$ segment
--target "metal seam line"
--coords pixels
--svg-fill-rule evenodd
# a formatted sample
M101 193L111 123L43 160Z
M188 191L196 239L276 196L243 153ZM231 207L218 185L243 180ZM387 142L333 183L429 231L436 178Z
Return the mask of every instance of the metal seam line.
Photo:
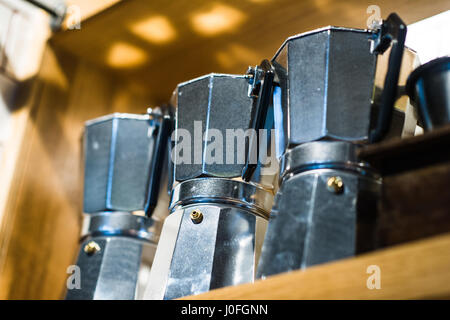
M306 268L306 261L308 252L308 246L311 234L311 228L313 213L315 205L316 198L317 186L319 178L317 174L314 174L314 179L315 179L313 188L313 192L311 196L312 200L312 201L308 215L307 220L306 234L304 246L303 257L301 266L301 270Z
M213 76L210 76L208 85L209 89L208 104L207 111L207 115L205 131L204 149L202 151L202 160L203 158L202 165L202 175L206 170L205 166L206 162L206 157L207 145L209 133L208 132L210 119L211 105L212 96L213 82Z
M107 204L108 208L112 207L111 200L112 186L114 162L115 158L116 146L117 131L118 125L118 119L114 118L112 122L112 135L110 143L111 143L111 152L109 162L108 180L107 193Z

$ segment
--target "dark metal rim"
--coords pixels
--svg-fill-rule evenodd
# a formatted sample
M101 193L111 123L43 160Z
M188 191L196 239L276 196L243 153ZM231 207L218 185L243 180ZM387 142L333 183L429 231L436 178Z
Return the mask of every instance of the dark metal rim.
M315 141L299 145L286 152L281 159L280 170L280 181L284 180L286 176L290 176L294 174L298 174L302 172L319 169L331 169L348 171L375 178L379 178L379 174L366 162L360 160L357 155L357 151L361 146L349 142L339 141Z
M294 176L303 173L316 170L328 169L331 170L339 170L360 175L376 180L381 179L381 175L380 175L372 169L368 167L364 166L357 166L353 164L349 163L348 164L344 163L323 163L319 164L314 164L302 166L289 171L283 172L283 174L280 178L280 184L284 182Z
M288 42L296 39L308 36L322 32L330 31L345 32L349 32L366 33L369 35L374 33L374 31L366 29L348 28L344 27L332 26L327 26L325 27L324 27L309 31L288 37L282 44L272 58L271 61L275 61L278 56L282 50Z
M267 218L270 213L273 197L272 193L256 185L242 181L220 178L198 178L180 182L172 191L172 197L169 208L169 212L181 206L185 206L191 204L207 203L218 204L227 204L244 208L260 216ZM223 192L224 190L229 192Z
M209 198L199 197L197 198L193 198L182 201L178 201L171 206L170 211L174 211L192 205L200 204L203 205L229 205L243 209L251 213L268 220L270 215L270 212L263 208L254 205L250 206L245 203L237 201L231 198Z
M133 239L139 241L143 241L152 244L157 245L159 237L154 234L155 233L132 230L111 229L111 230L96 231L90 232L81 236L80 242L84 242L86 239L102 237L124 237Z
M413 71L408 77L405 90L411 100L415 101L415 86L418 80L427 76L428 74L433 72L448 71L450 70L450 57L446 56L447 57L441 57L433 60L420 66Z
M88 217L86 232L81 235L81 239L83 240L90 237L102 237L100 236L109 237L128 237L157 244L159 236L155 231L161 226L161 222L147 217L125 212L102 212L95 214L89 214Z

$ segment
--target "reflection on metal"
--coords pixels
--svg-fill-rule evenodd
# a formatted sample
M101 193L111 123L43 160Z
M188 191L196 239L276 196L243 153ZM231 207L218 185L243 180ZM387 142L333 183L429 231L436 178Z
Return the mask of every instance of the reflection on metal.
M190 213L190 217L193 222L193 223L197 224L202 222L203 220L203 214L200 210L196 209Z
M252 81L247 76L212 74L177 85L172 102L177 106L176 133L177 142L185 131L196 140L194 136L206 137L199 142L188 140L187 145L193 153L183 162L179 160L179 150L175 149L173 176L175 182L171 193L170 216L166 218L150 275L146 299L171 299L204 292L216 288L250 282L254 279L261 243L273 197L272 193L262 188L259 184L261 178L257 169L252 171L247 182L241 179L247 169L246 160L247 152L251 143L250 139L234 139L232 143L233 148L223 148L224 154L211 162L207 143L212 137L227 137L227 130L239 130L243 133L254 126L252 119L258 109L258 95L249 95L249 87Z
M149 178L151 157L155 147L156 129L155 122L147 115L114 114L86 122L85 139L84 139L85 161L84 200L84 212L91 213L106 211L136 211L145 208L147 193L147 182Z
M170 209L178 209L182 206L199 203L228 203L231 205L254 211L256 214L267 218L267 212L271 205L272 201L272 194L255 184L246 183L242 181L236 180L216 178L196 178L184 181L178 184L173 188Z
M88 213L83 233L77 264L81 272L81 289L70 289L67 293L66 299L134 299L142 296L144 290L138 281L139 275L150 267L163 223L150 216L156 204L156 197L161 189L159 177L164 174L164 167L168 133L163 133L169 129L165 124L168 116L170 121L170 115L160 109L154 109L153 113L145 115L123 114L115 114L88 121L86 125L84 140L85 173L84 198L84 212ZM141 216L137 211L144 212Z
M282 144L277 151L281 155L280 187L275 197L258 269L258 278L348 257L375 248L374 236L377 202L381 185L380 178L369 165L358 160L357 151L361 144L373 142L393 136L402 136L407 125L403 111L393 109L397 95L397 86L404 49L406 27L397 15L391 14L377 30L363 30L329 27L288 38L272 60L279 86L274 95L275 119L276 130L282 134L277 141ZM381 89L375 89L378 55L386 51L390 44L389 59Z
M100 300L111 299L135 299L138 282L138 276L142 267L151 264L153 257L144 256L143 252L148 251L154 253L162 223L149 218L135 215L125 212L104 212L88 216L88 224L80 248L77 264L80 268L81 278L81 289L68 289L66 299Z
M241 176L245 165L245 152L239 151L243 148L248 148L248 141L241 145L236 138L232 143L233 150L228 150L223 146L223 156L215 155L217 161L213 161L207 142L215 141L222 142L219 135L225 139L231 130L240 130L235 132L244 134L247 129L251 128L254 98L248 96L248 78L242 75L210 74L178 85L173 99L177 106L177 127L175 139L178 143L184 132L188 133L192 140L184 143L188 143L187 150L191 150L189 157L184 154L185 160L179 159L181 150L175 150L174 159L174 177L176 181L183 181L204 175L216 177L232 178Z
M336 193L342 193L344 189L344 184L342 178L339 176L331 176L327 181L327 187L329 191Z
M370 169L367 165L358 161L356 155L357 146L347 142L320 141L302 144L285 155L286 171L274 202L258 269L258 277L263 277L351 256L374 248L375 242L374 236L376 213L376 205L382 181ZM317 161L313 161L315 154ZM332 188L330 193L330 182Z
M192 186L201 190L208 190L211 186L211 193L216 196L208 198L207 193L199 197L190 197L186 191L177 193L187 198L177 198L177 203L170 215L165 221L150 277L146 299L172 299L187 295L197 294L216 288L244 283L253 281L256 270L258 255L258 248L267 220L261 214L267 216L270 205L263 211L245 198L247 194L255 193L255 187L247 183L233 180L201 178L185 181L178 185L182 190L185 183L189 184L185 191L190 190L196 193ZM193 223L191 214L196 211L202 214L201 223ZM259 188L260 195L266 198L270 198L272 194ZM237 188L230 188L229 182ZM239 198L240 193L244 198Z
M392 137L411 135L416 125L415 113L408 100L398 101L404 93L405 75L418 63L415 53L403 47L407 28L396 14L392 14L373 30L327 27L288 38L271 61L265 60L242 75L210 74L179 84L172 95L171 105L176 108L174 140L168 144L168 133L172 128L171 109L149 109L149 115L117 114L87 122L85 145L86 170L84 211L89 213L89 223L83 234L78 263L87 276L82 280L82 290L69 292L68 298L112 299L172 299L201 293L217 288L251 282L257 278L337 260L374 249L377 208L382 182L380 175L357 155L361 146ZM245 18L226 5L215 4L210 11L191 16L194 28L204 36L232 30ZM160 190L159 179L167 143L171 148L168 183L171 199L164 225L150 217ZM170 41L174 36L163 17L154 17L134 25L134 32L153 42ZM129 47L125 59L117 53L118 66L131 67L143 62L144 56ZM158 243L152 267L142 268L142 252ZM265 159L277 156L277 177L263 173ZM263 137L251 133L274 127L276 135L271 143ZM407 91L424 90L414 82ZM276 155L264 153L275 143ZM154 34L154 29L162 30L161 34ZM439 85L447 83L440 77ZM139 216L136 211L146 212Z
M371 102L373 90L377 55L370 52L373 33L360 30L330 27L289 38L278 51L273 61L280 82L283 110L288 110L289 114L283 114L285 123L284 128L285 143L286 147L306 142L325 138L355 141L363 141L368 139L370 124Z

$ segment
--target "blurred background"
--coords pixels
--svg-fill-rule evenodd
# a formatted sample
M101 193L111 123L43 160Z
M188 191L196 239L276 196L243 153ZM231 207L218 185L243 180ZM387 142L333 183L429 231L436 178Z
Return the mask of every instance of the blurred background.
M408 25L450 9L450 0L400 0L396 1L334 0L236 0L222 1L180 0L176 1L148 0L66 0L68 14L63 22L57 20L58 12L50 14L28 0L0 0L0 90L1 96L0 119L0 299L60 299L64 296L67 267L75 262L82 219L81 199L82 187L80 142L84 121L113 112L145 113L146 108L167 102L177 84L207 73L244 73L249 65L255 65L265 58L271 58L287 37L326 25L365 28L372 17L387 17L390 12L397 12ZM422 40L410 39L411 43L423 43L431 34L422 34ZM443 36L443 31L433 35Z

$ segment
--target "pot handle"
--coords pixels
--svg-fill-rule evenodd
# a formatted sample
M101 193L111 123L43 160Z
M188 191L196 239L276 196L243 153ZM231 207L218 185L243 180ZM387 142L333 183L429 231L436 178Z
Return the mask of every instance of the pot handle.
M370 143L378 142L385 136L389 129L392 119L393 110L397 95L398 83L399 76L402 60L407 29L406 25L396 13L392 13L383 22L375 40L374 52L379 53L384 53L391 44L391 50L389 58L388 67L384 83L384 88L382 92L380 102L381 102L377 121L375 128L370 131L369 138Z

